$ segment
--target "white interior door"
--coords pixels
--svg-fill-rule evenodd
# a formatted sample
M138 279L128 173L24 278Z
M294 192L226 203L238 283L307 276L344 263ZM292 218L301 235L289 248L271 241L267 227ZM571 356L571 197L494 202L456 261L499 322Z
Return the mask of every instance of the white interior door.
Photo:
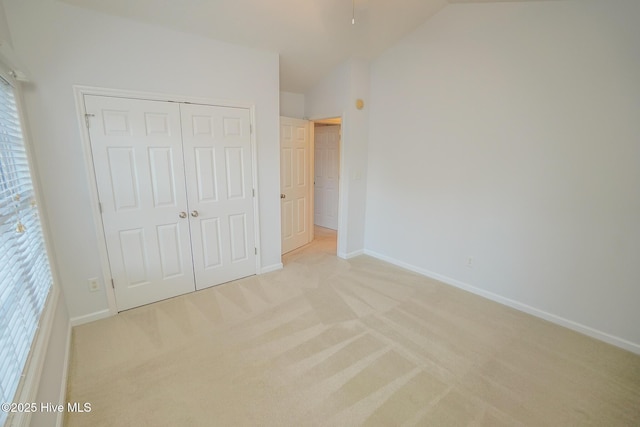
M281 211L282 233L282 253L286 253L310 242L312 229L310 208L311 204L310 161L309 121L281 117L280 133L281 151Z
M314 224L335 230L337 230L338 226L339 176L339 158L340 126L316 126L314 134L314 165L315 184L314 189L315 194L314 201Z
M103 223L118 311L146 304L192 291L194 287L184 174L179 105L174 103L87 95L84 99L87 114L91 115L89 130L94 167L101 206Z
M252 162L250 124L250 113L248 109L187 104L182 104L180 108L182 117L184 153L194 269L197 290L257 273L256 272Z

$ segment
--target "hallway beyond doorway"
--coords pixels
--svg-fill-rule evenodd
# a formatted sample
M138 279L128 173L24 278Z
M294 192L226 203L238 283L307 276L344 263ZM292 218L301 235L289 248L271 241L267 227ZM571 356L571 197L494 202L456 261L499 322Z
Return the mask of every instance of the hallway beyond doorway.
M282 256L282 262L285 265L293 261L302 256L317 255L336 255L337 251L337 231L318 226L314 226L314 240L308 244L302 247L288 253Z

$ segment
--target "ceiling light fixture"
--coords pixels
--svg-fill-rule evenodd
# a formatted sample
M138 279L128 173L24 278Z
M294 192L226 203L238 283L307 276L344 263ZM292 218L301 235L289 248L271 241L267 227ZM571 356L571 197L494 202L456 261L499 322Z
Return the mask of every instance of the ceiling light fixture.
M355 0L352 0L352 25L355 25Z

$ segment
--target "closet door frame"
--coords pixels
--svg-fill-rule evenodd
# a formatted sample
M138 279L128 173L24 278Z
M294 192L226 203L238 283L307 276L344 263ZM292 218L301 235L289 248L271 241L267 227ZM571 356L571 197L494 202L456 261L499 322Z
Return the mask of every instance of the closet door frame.
M257 163L257 153L255 125L255 104L251 104L222 100L145 92L75 85L73 88L85 165L89 180L91 211L98 243L98 249L102 273L102 277L108 304L108 310L85 321L96 320L118 314L115 295L112 285L112 279L107 247L100 208L100 204L91 149L91 144L84 100L85 95L92 95L156 101L199 104L215 106L242 108L248 109L250 113L251 133L251 153L252 183L255 194L253 198L255 246L258 250L256 256L256 275L260 272L261 260L259 195Z

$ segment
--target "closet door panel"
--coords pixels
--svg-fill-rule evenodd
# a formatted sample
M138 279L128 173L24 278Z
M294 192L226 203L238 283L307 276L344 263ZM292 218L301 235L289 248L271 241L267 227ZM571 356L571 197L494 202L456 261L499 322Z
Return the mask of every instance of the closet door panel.
M118 311L124 310L193 291L194 287L188 218L179 217L187 208L179 105L174 103L101 96L86 95L84 99L86 111L89 115L89 131L95 175L102 211L102 219Z
M181 110L186 182L192 234L192 248L196 288L200 289L248 276L256 273L252 163L249 109L188 104L181 104Z

